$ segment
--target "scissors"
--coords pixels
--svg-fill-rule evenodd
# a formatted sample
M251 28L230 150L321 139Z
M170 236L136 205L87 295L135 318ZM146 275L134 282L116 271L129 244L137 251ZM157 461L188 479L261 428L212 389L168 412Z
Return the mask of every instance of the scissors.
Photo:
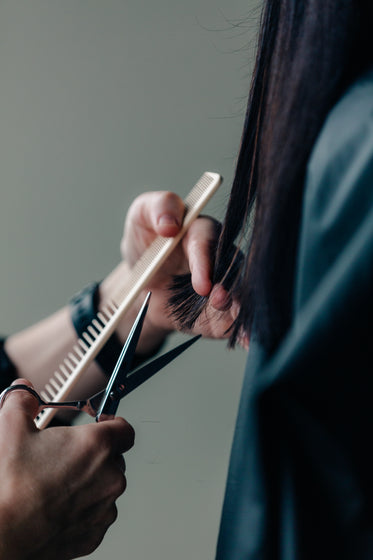
M85 400L60 402L45 402L34 388L22 384L13 385L5 389L0 396L0 410L10 392L22 390L31 393L37 400L39 405L38 414L45 408L72 409L85 412L95 418L97 422L114 418L122 398L127 395L167 365L202 336L197 335L176 347L142 367L132 372L131 367L146 314L148 309L151 292L148 292L144 302L134 322L109 380L105 389Z

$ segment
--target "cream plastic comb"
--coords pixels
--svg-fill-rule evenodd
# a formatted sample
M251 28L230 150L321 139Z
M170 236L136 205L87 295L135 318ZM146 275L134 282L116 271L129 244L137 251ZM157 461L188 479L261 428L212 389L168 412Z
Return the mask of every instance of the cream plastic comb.
M190 192L185 201L186 211L181 229L178 235L173 238L157 237L144 253L132 269L130 275L126 280L125 285L118 291L120 304L118 305L113 301L108 303L97 315L72 350L51 377L49 381L40 393L45 400L61 401L65 399L78 380L115 330L119 322L152 277L158 270L182 238L187 230L216 191L222 182L222 177L218 173L205 172ZM35 419L36 426L41 429L47 426L55 413L56 409L45 409Z

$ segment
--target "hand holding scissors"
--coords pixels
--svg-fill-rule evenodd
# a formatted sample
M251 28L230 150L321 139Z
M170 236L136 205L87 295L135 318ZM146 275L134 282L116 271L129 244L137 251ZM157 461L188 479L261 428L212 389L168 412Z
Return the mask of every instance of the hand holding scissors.
M131 373L131 368L137 345L148 308L151 293L149 292L135 320L107 385L104 390L85 400L58 402L45 402L34 388L21 384L13 385L5 389L0 396L0 409L10 392L22 390L31 393L37 400L39 404L38 414L46 408L71 409L85 412L95 418L97 422L114 418L121 399L167 365L201 337L199 335L195 336L135 371Z

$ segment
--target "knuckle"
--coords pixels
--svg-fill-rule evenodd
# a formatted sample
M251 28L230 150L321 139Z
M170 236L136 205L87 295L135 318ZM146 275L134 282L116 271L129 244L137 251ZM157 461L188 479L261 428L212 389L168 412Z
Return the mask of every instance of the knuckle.
M116 467L112 474L110 478L110 483L107 484L107 499L112 503L114 503L116 499L124 493L127 487L127 481L125 475Z
M108 515L108 524L111 525L117 520L118 516L118 509L115 503L114 503L110 509Z
M128 423L125 419L121 417L117 417L115 420L119 426L121 423L120 430L120 436L123 448L123 452L133 447L135 440L135 431L132 425Z
M99 450L106 456L111 456L123 453L133 447L135 439L135 430L125 419L118 417L113 420L106 421L96 425L98 428L94 438L92 436L92 448Z
M135 440L135 431L133 427L129 424L127 422L127 439L129 447L130 448L132 448L134 446Z
M170 191L160 191L156 194L158 194L159 198L158 202L160 206L174 210L178 212L184 212L184 202L177 194Z
M142 216L144 207L146 207L148 202L149 197L149 193L142 193L134 199L128 210L127 215L127 222L131 223L133 221L137 221L137 216Z
M114 494L116 498L122 495L125 491L127 487L127 480L125 475L121 472L119 473L121 474L117 477Z

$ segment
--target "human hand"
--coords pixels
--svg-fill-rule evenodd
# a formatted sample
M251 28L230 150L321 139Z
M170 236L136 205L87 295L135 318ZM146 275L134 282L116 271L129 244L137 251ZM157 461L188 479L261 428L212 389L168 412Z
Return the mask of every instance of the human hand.
M24 560L29 558L65 560L89 554L100 544L108 528L117 517L116 500L126 489L125 466L122 454L133 446L134 430L124 419L119 418L101 423L70 427L57 427L39 431L33 421L37 411L37 401L29 392L17 391L9 394L0 412L0 447L2 451L0 462L0 479L2 483L0 494L0 559ZM27 383L24 379L17 383Z
M152 299L147 318L147 326L150 322L154 331L162 329L166 332L179 328L178 324L171 315L167 305L170 297L169 286L173 276L190 272L192 286L196 294L208 298L202 313L192 327L193 333L214 338L228 338L229 330L238 312L238 305L232 300L221 284L213 285L212 281L213 261L213 254L220 228L219 224L211 218L201 217L192 224L180 243L146 288L152 290ZM185 210L183 200L174 193L157 191L145 193L137 197L129 209L126 220L121 245L122 256L131 268L144 251L157 236L173 237L179 232Z

